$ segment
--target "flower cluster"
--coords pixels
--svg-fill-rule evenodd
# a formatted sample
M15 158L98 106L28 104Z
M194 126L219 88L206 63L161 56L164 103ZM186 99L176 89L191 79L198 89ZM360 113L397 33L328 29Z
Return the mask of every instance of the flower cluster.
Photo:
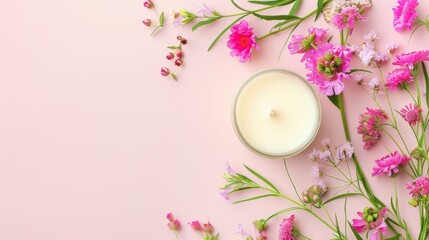
M213 226L209 221L206 223L201 223L198 221L193 221L189 223L190 226L194 231L202 233L202 236L204 240L218 240L219 238L219 233L215 234L215 230ZM179 220L175 218L171 212L169 213L168 213L166 217L169 222L167 225L169 229L175 231L176 233L176 237L178 240L178 236L176 231L181 230L182 226Z
M332 22L339 30L348 29L349 32L350 30L350 35L351 35L357 22L360 21L364 21L368 20L364 17L360 15L359 8L356 6L349 6L351 7L346 7L342 8L341 12L337 13L333 15Z
M166 59L170 61L174 61L175 66L179 68L183 66L184 64L184 60L183 62L184 57L184 53L182 49L182 46L187 44L188 42L186 39L179 35L178 37L177 35L178 45L177 45L166 47L171 50L166 56ZM171 72L169 68L165 67L161 67L161 75L165 77L170 76L175 80L177 81L177 77L175 73Z
M381 137L382 129L381 125L384 121L388 119L388 117L384 111L380 109L375 109L367 108L366 112L359 115L359 124L357 128L357 132L362 135L362 140L364 143L364 149L370 149L373 145L379 141Z
M323 13L326 21L328 22L332 22L334 17L339 14L340 14L346 9L350 8L354 8L358 9L358 12L362 12L366 9L371 7L372 3L371 4L371 0L335 0L337 1L332 1L332 3L326 7L324 8Z
M387 208L380 209L382 210L377 210L371 207L366 207L362 212L358 212L360 219L353 219L353 223L352 225L356 232L360 233L368 229L369 240L380 240L380 233L384 236L387 232L387 226L385 222L385 218L387 217Z
M417 178L412 182L413 183L407 184L407 189L411 190L410 191L410 194L413 198L408 202L413 206L418 206L421 201L427 201L429 192L429 178L424 176L421 176Z

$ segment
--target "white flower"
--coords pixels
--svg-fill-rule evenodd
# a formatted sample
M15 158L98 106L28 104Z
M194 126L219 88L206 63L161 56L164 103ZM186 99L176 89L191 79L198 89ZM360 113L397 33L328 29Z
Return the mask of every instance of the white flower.
M374 77L368 84L369 85L371 89L379 89L379 87L380 81L378 77Z
M385 46L386 51L390 53L392 52L399 47L398 43L390 42L391 43L387 43Z
M353 79L356 83L360 85L360 83L361 85L363 81L365 76L364 74L356 73L358 74L354 74Z
M364 44L360 50L359 53L359 57L361 61L365 66L369 66L372 62L376 53L376 52L373 46L368 44Z
M364 36L364 40L368 42L372 42L379 38L376 33L372 30L372 31Z

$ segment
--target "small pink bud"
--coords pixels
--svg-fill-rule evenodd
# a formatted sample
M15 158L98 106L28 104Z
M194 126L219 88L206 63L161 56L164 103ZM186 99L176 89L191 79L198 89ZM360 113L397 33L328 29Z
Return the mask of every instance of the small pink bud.
M203 224L202 229L203 232L210 235L213 234L214 230L214 228L209 221L207 224Z
M166 77L167 76L170 74L170 69L166 67L162 67L161 70L161 75ZM168 214L167 217L168 219Z
M178 51L176 54L177 57L179 58L183 58L184 56L184 52L182 51Z
M175 65L180 67L181 66L183 65L183 60L179 58L179 60L178 58L175 62Z
M196 231L202 231L202 227L199 221L191 221L193 222L189 223L192 229Z
M153 8L153 2L150 0L146 0L143 5L145 5L143 6L149 9Z
M172 213L170 212L169 212L166 217L171 223L174 219L174 217Z
M152 19L146 19L141 22L148 27L151 26L152 21L150 20Z
M170 222L167 224L170 230L179 230L181 228L181 224L179 220L175 219L174 220Z
M170 53L166 55L167 60L172 60L174 58L174 54L170 52Z

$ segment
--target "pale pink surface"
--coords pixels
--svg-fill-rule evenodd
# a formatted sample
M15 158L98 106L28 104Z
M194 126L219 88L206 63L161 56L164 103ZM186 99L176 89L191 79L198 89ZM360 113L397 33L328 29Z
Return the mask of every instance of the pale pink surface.
M224 201L218 194L218 186L223 183L224 164L228 160L234 169L243 171L242 162L266 175L284 191L292 196L293 192L284 173L282 161L264 159L255 155L243 146L234 133L230 118L231 103L237 89L243 81L258 71L269 68L281 68L292 69L303 76L307 73L298 55L292 56L285 52L281 59L276 60L286 35L271 38L260 43L260 51L255 52L251 63L242 64L230 56L225 36L210 53L205 52L211 41L230 21L220 21L216 24L191 33L189 27L160 31L155 38L149 37L150 32L140 21L154 15L142 6L143 1L29 0L25 1L0 1L0 239L15 240L99 240L176 239L168 229L165 215L171 210L184 226L180 239L196 239L197 235L186 224L194 220L210 221L225 240L237 238L235 234L239 222L250 233L252 220L265 217L285 206L283 200L275 199L237 205ZM375 107L361 90L348 81L345 90L354 147L375 191L387 203L394 190L391 178L370 178L373 160L387 154L384 146L392 147L386 138L367 152L363 152L360 136L355 133L358 113L363 112L366 106ZM393 30L391 10L395 1L375 1L374 6L364 15L370 20L358 24L351 39L356 45L369 30L375 30L381 38L380 42L399 41L403 46L398 52L426 49L429 36L421 27L407 46L409 34L398 34ZM314 144L301 154L287 161L300 191L312 184L311 167L306 155L322 139L328 137L337 145L344 143L339 114L326 98L320 95L324 114L320 131ZM165 64L166 46L173 44L178 33L189 39L189 44L184 47L186 54L186 66L179 74L179 83L159 76L159 68ZM303 213L297 212L295 221L303 233L316 239L327 239L332 236L323 226ZM405 203L409 198L404 182L410 180L401 175L398 180L404 183L401 198L403 214L415 237L418 229L416 210ZM197 11L202 2L181 1L156 1L156 8L166 10L184 8ZM235 12L229 1L205 1L218 12ZM349 216L365 207L366 203L349 199ZM255 31L264 32L268 30L268 24L249 18ZM405 93L399 91L394 102L399 108L410 101ZM271 223L270 239L275 239L281 218ZM306 1L302 14L314 8L312 1ZM315 24L310 22L296 30L305 34L308 26ZM421 1L419 10L429 9L429 2ZM342 205L329 208L342 216ZM335 29L319 20L318 27Z

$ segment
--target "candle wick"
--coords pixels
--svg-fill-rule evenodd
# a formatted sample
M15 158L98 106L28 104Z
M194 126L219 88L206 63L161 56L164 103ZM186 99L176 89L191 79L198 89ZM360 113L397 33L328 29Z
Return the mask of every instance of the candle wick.
M275 117L277 113L276 112L273 108L270 112L270 117Z

